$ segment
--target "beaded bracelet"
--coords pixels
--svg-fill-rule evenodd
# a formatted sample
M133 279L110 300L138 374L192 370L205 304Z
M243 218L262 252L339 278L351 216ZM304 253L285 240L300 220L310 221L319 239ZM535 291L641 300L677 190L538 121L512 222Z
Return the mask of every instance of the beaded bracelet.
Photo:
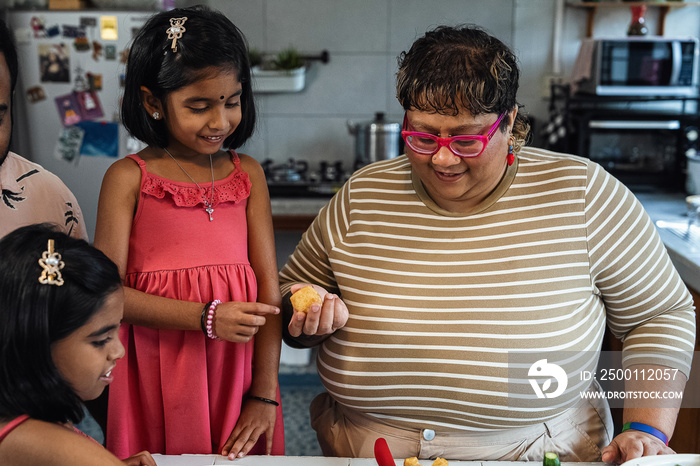
M623 425L621 433L630 429L647 433L657 438L663 442L667 447L669 443L669 440L665 434L659 430L653 427L646 424L635 422L628 422Z
M262 397L256 396L249 396L250 399L252 399L266 403L271 404L275 406L279 406L279 403L274 400Z
M214 333L213 328L213 324L216 308L218 304L221 304L221 301L217 299L211 302L208 309L206 324L206 333L208 338L215 340L219 339Z

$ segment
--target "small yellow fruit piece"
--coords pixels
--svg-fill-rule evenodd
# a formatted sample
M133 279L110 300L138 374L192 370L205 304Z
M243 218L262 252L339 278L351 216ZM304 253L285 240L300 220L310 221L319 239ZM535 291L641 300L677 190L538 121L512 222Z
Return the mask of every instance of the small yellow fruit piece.
M433 462L432 466L449 466L449 465L448 461L442 458L439 457Z
M404 466L421 466L419 462L418 461L417 457L413 457L409 458L406 458L404 461Z
M308 312L312 304L317 303L321 304L322 300L320 296L312 286L307 286L292 294L290 300L295 310L306 313Z

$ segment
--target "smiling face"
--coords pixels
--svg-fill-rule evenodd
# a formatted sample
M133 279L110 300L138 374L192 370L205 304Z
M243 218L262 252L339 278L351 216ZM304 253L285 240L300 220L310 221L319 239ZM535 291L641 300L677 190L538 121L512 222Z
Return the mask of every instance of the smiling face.
M123 289L119 289L107 297L101 309L97 312L81 327L66 337L53 343L51 350L52 358L59 372L82 400L91 400L97 398L112 380L112 369L116 366L116 361L124 356L125 352L124 348L118 337L119 326L123 315L124 297Z
M406 147L406 154L414 170L421 180L424 187L435 203L443 209L454 212L462 212L467 211L487 197L496 187L506 171L510 124L506 132L497 129L483 152L478 157L472 158L457 157L445 146L432 156L419 154ZM469 112L463 111L455 116L409 109L406 113L407 123L411 130L445 137L459 135L486 135L499 116L498 114L485 114L474 117ZM512 122L518 109L506 114L505 119Z
M211 154L217 152L222 146L226 138L232 134L242 120L241 101L242 86L235 71L211 68L204 78L169 94L166 103L167 110L165 119L170 138L169 148L172 152L181 156L200 154Z

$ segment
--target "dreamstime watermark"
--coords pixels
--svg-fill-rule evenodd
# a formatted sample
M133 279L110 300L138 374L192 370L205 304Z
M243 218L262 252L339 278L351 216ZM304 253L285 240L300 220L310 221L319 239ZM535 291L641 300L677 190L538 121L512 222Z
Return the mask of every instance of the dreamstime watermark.
M554 407L572 405L583 399L594 400L606 399L611 407L624 407L625 402L633 399L637 406L643 405L650 408L676 407L683 401L683 407L695 408L700 407L700 396L696 390L683 390L683 385L692 359L696 370L700 370L700 354L676 351L650 354L611 352L565 352L508 354L508 405L528 409L550 409Z

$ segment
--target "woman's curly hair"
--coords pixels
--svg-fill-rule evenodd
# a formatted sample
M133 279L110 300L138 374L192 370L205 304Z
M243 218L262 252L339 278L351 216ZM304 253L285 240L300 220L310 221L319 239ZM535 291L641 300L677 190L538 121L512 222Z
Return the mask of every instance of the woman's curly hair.
M456 115L465 110L475 116L490 113L500 114L511 110L519 105L516 99L519 82L519 70L516 56L506 45L477 26L464 25L455 27L441 26L429 31L422 37L415 41L408 52L403 52L398 56L397 98L405 110L414 109L448 115ZM517 152L526 142L530 128L526 118L519 111L513 124L512 134L515 141L514 147ZM504 119L499 129L504 132L511 121Z

